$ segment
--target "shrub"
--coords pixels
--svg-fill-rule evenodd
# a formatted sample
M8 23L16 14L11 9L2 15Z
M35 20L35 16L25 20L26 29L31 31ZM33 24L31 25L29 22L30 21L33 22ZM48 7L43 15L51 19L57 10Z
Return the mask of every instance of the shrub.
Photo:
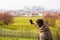
M0 21L4 24L8 25L13 23L13 15L9 14L11 13L6 12L4 13L0 13ZM1 24L1 23L0 22L0 24Z
M55 26L56 18L56 16L49 14L48 14L43 17L43 18L46 24L47 24L51 26Z

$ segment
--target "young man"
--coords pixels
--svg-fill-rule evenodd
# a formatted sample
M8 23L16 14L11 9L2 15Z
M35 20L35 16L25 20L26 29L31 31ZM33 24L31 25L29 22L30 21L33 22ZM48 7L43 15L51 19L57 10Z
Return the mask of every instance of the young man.
M49 28L48 29L48 25L45 24L43 20L44 19L37 19L36 22L37 27L41 30L40 31L39 40L52 40L52 35Z

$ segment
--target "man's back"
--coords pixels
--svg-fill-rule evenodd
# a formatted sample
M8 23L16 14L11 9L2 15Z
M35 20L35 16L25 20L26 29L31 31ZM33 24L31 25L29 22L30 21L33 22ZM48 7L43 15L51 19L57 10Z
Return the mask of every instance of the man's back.
M40 29L40 40L52 40L52 35L49 28L48 29L47 25L43 25Z

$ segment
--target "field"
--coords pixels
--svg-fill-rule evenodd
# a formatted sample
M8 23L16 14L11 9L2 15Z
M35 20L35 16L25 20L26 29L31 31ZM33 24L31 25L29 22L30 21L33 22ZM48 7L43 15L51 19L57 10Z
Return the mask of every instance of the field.
M0 25L0 40L38 40L38 37L39 37L39 29L36 27L36 25L32 25L30 24L29 20L32 19L34 21L35 24L36 19L40 18L41 19L41 17L14 17L14 24L11 25ZM59 31L60 29L59 29L60 27L49 27L52 33L53 36L53 40L57 40L60 39L60 37L58 35L60 35L60 31ZM59 34L57 35L57 34ZM57 24L58 24L58 23Z

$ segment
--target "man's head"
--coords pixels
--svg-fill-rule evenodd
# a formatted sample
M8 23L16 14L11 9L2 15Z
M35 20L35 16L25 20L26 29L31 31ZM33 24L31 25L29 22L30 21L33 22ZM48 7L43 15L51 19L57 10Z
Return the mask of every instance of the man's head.
M40 26L44 25L44 23L43 19L37 19L36 22L37 27L42 27Z

